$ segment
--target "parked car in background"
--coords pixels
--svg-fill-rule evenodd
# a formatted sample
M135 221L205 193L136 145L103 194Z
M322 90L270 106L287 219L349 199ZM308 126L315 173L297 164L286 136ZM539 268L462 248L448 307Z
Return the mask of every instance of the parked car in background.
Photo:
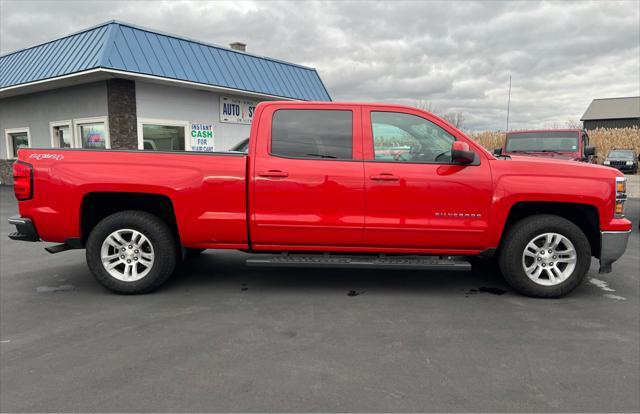
M594 159L596 151L595 147L589 146L589 138L585 130L578 129L567 129L563 130L529 130L508 132L506 136L504 147L494 149L494 155L500 156L511 155L515 154L520 155L561 159L585 162L594 162Z
M629 172L632 174L636 174L638 171L638 154L634 150L630 149L616 149L610 151L607 156L603 163L604 165L612 167L624 172Z
M245 138L234 146L228 151L233 152L247 153L248 152L249 144L249 138Z
M520 293L540 297L561 297L576 288L584 279L594 256L600 259L600 272L607 273L626 248L632 223L624 217L626 179L620 171L598 165L523 156L496 158L442 118L418 109L396 105L273 101L259 103L254 116L247 152L209 152L93 151L74 149L20 149L13 167L15 192L21 214L10 219L17 230L8 236L14 240L62 242L46 248L50 253L85 247L88 266L98 282L118 293L146 293L160 286L171 274L184 252L197 253L204 249L235 249L251 253L246 263L253 266L280 266L370 268L405 268L419 270L470 270L469 256L496 257L505 279Z

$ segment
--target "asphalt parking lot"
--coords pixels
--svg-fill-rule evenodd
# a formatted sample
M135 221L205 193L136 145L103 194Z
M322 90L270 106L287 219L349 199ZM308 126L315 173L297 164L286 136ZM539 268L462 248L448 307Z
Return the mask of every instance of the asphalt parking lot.
M85 264L83 250L50 255L43 250L44 243L11 242L6 236L10 229L6 219L17 211L11 188L0 187L0 411L48 411L175 411L280 411L526 411L599 412L640 410L640 238L637 230L640 200L631 198L626 211L636 224L627 251L609 275L598 275L595 260L585 283L569 296L558 300L530 299L512 292L496 273L478 271L464 273L446 272L262 269L245 268L243 253L211 251L186 263L162 290L146 296L120 296L109 293L92 280Z

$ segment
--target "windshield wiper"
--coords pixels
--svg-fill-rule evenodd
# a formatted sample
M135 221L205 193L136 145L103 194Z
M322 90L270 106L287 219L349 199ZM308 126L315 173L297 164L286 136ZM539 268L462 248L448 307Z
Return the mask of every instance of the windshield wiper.
M541 150L538 152L549 153L553 153L562 155L562 153L558 151L554 150Z
M330 155L320 154L316 154L308 153L307 156L323 158L328 158L333 159L337 158L337 157Z

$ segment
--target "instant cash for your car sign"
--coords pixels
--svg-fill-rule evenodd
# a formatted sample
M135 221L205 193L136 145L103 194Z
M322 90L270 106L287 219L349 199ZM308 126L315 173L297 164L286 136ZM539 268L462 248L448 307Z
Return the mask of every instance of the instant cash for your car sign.
M190 133L191 139L191 151L208 152L214 152L214 140L213 125L209 124L191 124L191 129Z
M228 123L251 124L257 102L253 101L227 97L221 96L220 99L220 121Z

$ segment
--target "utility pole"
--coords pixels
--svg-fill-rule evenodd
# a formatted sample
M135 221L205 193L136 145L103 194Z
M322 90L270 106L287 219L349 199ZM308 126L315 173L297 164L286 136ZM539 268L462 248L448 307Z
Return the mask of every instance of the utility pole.
M511 87L511 74L509 77L509 83L508 100L507 111L506 128L507 133L509 129L509 123L510 105Z

